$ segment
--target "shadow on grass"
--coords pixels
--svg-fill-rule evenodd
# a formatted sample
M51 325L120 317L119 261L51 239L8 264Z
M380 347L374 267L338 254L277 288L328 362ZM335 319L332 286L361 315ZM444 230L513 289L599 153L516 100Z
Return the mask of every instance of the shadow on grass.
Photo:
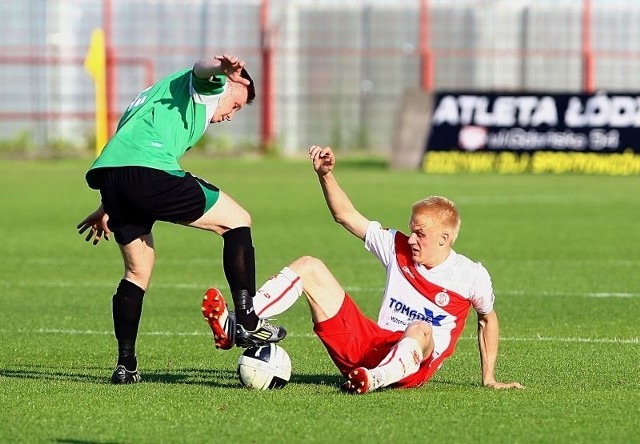
M235 370L223 369L177 368L169 370L150 370L141 371L143 383L198 385L223 388L242 388ZM50 381L56 381L77 382L102 385L110 384L111 371L98 367L87 367L80 369L63 370L34 365L11 369L0 369L0 378L28 379ZM331 375L317 374L313 375L293 374L290 382L300 384L339 387L344 380L340 375ZM88 373L96 370L104 373L99 375Z
M444 379L434 379L427 382L428 385L441 386L464 387L468 388L471 387L482 387L482 384L478 382L476 383L470 383L467 381L460 381Z
M104 377L94 376L87 374L76 373L69 371L58 371L51 369L36 367L28 367L20 369L0 369L0 377L20 379L49 380L47 381L65 381L91 383L103 384L107 381Z
M63 444L121 444L121 442L115 441L102 441L86 440L82 440L70 438L58 438L53 441L53 442Z
M209 387L228 388L241 388L235 370L231 370L191 368L178 368L169 370L146 370L142 372L143 382L147 383L162 384L171 384L200 385Z
M240 387L235 371L214 369L192 369L152 370L141 371L143 382L148 383L177 384L200 385L218 387ZM0 377L20 379L28 379L54 381L78 382L103 385L110 384L111 370L95 367L87 367L80 369L63 370L37 366L23 366L22 368L10 369L0 369ZM98 375L88 372L96 369L104 374Z
M290 379L290 383L310 385L330 386L334 386L338 389L344 381L344 377L338 374L331 375L321 374L322 375L315 374L311 375L307 374L293 374Z

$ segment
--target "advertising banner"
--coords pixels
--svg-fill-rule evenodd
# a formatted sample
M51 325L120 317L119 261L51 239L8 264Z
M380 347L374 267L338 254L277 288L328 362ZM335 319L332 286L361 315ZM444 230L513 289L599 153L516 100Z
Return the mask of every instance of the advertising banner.
M427 172L493 171L509 173L527 172L540 173L555 173L570 172L625 175L640 174L640 93L555 94L545 93L529 93L523 94L501 93L439 92L435 95L430 130L426 144L422 167Z

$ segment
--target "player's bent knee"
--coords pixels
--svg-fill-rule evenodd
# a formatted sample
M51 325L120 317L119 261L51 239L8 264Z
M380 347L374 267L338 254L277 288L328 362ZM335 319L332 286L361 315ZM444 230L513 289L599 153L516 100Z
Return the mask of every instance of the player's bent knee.
M302 256L293 262L289 267L301 277L303 281L308 282L306 281L321 279L330 273L327 267L320 259L310 256Z
M410 337L417 341L422 349L423 356L426 357L430 356L433 351L435 345L432 337L433 329L431 324L425 321L415 321L406 328L404 337Z
M129 281L135 284L141 288L146 291L148 287L150 281L151 275L151 271L145 271L130 269L126 269L125 272L124 278Z
M213 220L212 228L208 231L219 231L215 229L218 227L223 227L223 231L227 231L238 228L245 227L252 228L252 220L250 214L244 210L240 213L230 214L226 214L221 218Z
M214 232L221 235L229 230L241 227L252 227L252 219L250 213L228 196L225 194L221 193L220 197L216 204L212 207L196 221L181 223L183 224Z
M405 331L405 335L413 337L418 338L425 341L429 341L432 336L432 325L425 321L415 321L409 325Z
M252 225L252 219L250 213L248 213L245 209L244 214L240 215L240 219L237 225L238 226L234 228L245 226L250 228Z

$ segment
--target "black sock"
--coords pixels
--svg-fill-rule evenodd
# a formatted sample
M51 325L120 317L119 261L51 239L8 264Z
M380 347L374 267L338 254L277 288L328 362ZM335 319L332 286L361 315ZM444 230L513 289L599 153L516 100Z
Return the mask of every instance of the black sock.
M259 322L253 306L253 297L256 291L255 286L255 255L252 243L250 227L238 227L223 234L224 243L223 250L223 266L226 278L229 284L232 295L237 323L249 330L254 330Z
M246 290L239 290L232 292L234 302L236 317L236 322L248 330L255 330L259 319L255 313L253 305L253 296Z
M137 369L137 360L135 347L139 323L141 319L144 290L128 280L122 279L112 299L112 303L114 330L118 345L118 365L124 365L126 369L132 371Z

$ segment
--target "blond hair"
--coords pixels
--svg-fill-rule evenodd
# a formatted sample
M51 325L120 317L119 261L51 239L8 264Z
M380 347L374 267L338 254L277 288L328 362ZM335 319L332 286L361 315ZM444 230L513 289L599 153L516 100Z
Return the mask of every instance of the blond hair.
M461 223L461 219L458 211L454 203L446 197L436 196L431 196L416 202L412 206L412 216L425 215L432 219L433 223L443 228L450 230L451 240L452 245L455 241L459 232Z

